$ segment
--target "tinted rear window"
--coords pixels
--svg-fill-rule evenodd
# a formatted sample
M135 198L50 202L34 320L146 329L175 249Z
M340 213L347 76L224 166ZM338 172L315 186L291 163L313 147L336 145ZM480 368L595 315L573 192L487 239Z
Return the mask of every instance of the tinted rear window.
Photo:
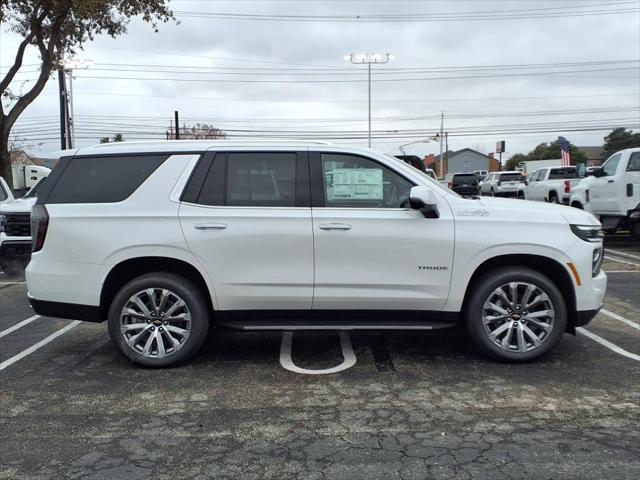
M576 168L558 168L556 169L552 169L549 174L549 180L558 179L569 179L578 178Z
M500 180L503 182L518 181L518 183L521 179L521 174L517 174L514 173L510 174L504 174L500 175Z
M46 203L109 203L123 201L135 191L170 155L159 155L106 156L86 157L74 157L70 159L49 193Z
M476 181L477 177L473 174L468 174L463 175L454 175L453 180L453 182L459 183L464 182L468 183Z

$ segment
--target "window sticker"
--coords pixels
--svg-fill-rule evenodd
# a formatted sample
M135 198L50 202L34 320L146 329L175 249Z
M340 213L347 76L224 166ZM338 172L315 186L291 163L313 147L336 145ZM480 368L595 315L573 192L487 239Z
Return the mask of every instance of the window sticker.
M381 169L345 168L336 168L327 172L327 201L344 200L383 200L383 173Z

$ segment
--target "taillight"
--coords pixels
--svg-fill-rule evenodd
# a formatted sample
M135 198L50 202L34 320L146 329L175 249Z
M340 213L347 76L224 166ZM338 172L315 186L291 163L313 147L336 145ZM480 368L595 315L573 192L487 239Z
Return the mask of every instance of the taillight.
M565 180L564 183L564 193L570 193L571 187L570 181L569 180Z
M31 214L31 224L32 246L32 252L37 252L41 250L44 244L49 224L49 215L44 205L34 205Z

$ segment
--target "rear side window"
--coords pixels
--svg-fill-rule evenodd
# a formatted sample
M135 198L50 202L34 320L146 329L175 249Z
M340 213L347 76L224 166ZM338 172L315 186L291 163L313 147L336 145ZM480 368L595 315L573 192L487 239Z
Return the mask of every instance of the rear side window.
M159 155L104 156L86 157L74 157L70 159L49 193L46 203L110 203L123 201L133 193L170 155Z
M245 206L267 206L292 207L296 206L296 170L297 156L295 152L244 152L240 153L228 153L226 161L224 155L217 155L209 170L197 200L198 204L208 205Z
M551 170L549 174L549 180L560 179L573 179L578 178L577 172L575 168L557 168Z

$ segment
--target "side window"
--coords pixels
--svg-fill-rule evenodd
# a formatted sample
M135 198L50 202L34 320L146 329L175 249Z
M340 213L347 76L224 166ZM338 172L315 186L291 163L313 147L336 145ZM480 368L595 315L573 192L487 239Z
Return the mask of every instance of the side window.
M206 205L247 206L271 206L292 207L296 206L296 153L282 152L277 153L255 152L243 152L241 153L229 153L226 161L224 155L217 155L209 170L197 199L197 203Z
M130 155L128 156L111 156L77 157L70 158L56 180L52 180L51 189L46 199L46 203L110 203L122 201L129 197L170 155Z
M615 175L617 168L623 154L615 154L607 160L604 164L602 168L603 176L610 176Z
M627 171L640 171L640 152L635 152L631 154L628 164L627 169Z
M398 174L373 160L362 157L343 154L322 154L321 158L324 186L325 206L330 207L378 208L407 208L409 204L409 195L413 184Z

